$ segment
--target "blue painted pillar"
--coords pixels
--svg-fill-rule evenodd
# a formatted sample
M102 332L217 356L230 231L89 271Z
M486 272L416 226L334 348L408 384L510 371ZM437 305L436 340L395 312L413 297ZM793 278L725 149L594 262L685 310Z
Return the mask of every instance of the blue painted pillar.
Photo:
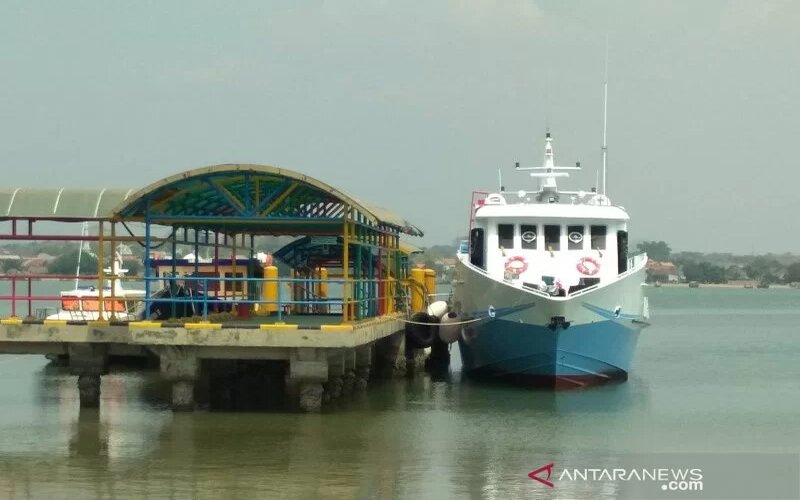
M173 226L172 230L171 253L172 257L171 270L171 278L169 282L170 294L172 301L170 304L171 318L177 317L176 310L177 312L177 305L174 300L177 295L176 262L177 232L177 228Z
M199 235L196 228L194 230L194 256L195 254L194 271L196 277L199 272ZM207 232L206 234L206 244L207 242ZM195 281L195 286L198 283ZM198 286L193 287L196 289Z

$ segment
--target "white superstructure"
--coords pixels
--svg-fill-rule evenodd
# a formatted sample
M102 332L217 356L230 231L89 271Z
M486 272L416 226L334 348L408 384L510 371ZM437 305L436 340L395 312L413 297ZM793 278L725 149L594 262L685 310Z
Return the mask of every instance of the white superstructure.
M469 261L474 265L485 270L490 276L523 286L544 290L548 289L556 295L568 295L581 289L612 280L632 266L628 261L627 236L628 215L624 208L611 205L607 196L591 191L559 191L556 180L570 175L566 171L581 167L555 167L552 137L547 133L543 166L531 169L516 168L520 170L535 170L531 175L541 180L538 191L526 191L493 193L476 202L471 228Z

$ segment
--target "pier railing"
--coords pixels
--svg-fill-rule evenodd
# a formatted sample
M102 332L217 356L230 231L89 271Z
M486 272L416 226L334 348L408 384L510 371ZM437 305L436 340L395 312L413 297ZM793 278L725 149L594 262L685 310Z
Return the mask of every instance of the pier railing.
M206 320L216 314L232 313L243 319L252 316L275 316L280 322L288 315L341 315L343 321L359 320L406 310L409 292L407 283L391 278L278 278L211 277L205 276L152 276L148 277L93 275L16 274L0 276L0 317L31 317L44 320L50 315L61 314L59 319L76 320L135 320L176 318L180 319L199 318ZM143 288L126 288L121 295L117 288L119 281ZM148 297L143 294L146 288L157 291ZM226 292L218 294L223 282ZM82 283L82 287L76 290L75 283Z

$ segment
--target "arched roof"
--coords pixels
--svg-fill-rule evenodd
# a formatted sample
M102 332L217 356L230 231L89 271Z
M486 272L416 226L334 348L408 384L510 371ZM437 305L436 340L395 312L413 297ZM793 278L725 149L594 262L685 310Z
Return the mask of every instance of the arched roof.
M101 188L40 188L12 187L10 188L0 188L0 220L5 220L13 218L25 218L47 220L66 221L106 220L110 218L112 209L129 198L135 189Z
M151 184L128 197L113 210L115 218L123 220L143 220L147 218L154 223L191 226L226 231L235 230L266 234L327 234L336 226L336 233L340 233L345 207L350 207L357 222L372 226L385 226L399 232L421 237L422 231L404 219L385 209L369 205L346 194L319 180L290 170L267 166L247 164L224 164L195 169L171 176Z
M291 242L274 252L273 256L291 267L296 268L303 266L312 267L326 266L335 261L340 265L343 257L343 241L341 236L335 237L317 237L307 236ZM399 243L399 249L403 254L408 255L422 252L422 250L402 240ZM351 256L355 254L355 244L351 244Z

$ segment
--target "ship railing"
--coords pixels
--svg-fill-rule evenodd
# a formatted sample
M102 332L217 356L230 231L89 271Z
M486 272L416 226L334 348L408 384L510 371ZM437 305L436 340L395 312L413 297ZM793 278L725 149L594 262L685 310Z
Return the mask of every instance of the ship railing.
M624 272L619 274L617 278L619 279L623 278L640 270L645 267L647 262L648 258L646 253L642 253L629 258L628 257L627 264L627 270Z
M568 294L567 297L576 297L585 294L589 293L599 288L604 284L601 282L582 289L576 291Z
M460 262L464 265L471 270L488 278L495 281L499 281L495 277L491 276L487 271L481 268L474 265L465 259ZM522 284L521 288L527 292L540 296L544 298L553 298L553 296L547 293L532 287Z
M559 298L559 296L549 294L540 290L523 284L522 289L528 292L550 299Z
M612 282L601 282L586 288L584 288L568 295L574 297L589 293L603 286L620 280L642 269L646 265L647 259L646 253L642 253L627 259L628 269L622 273L620 273Z
M521 288L526 291L545 298L552 299L559 299L572 298L586 294L591 292L636 272L640 270L646 265L647 259L646 253L642 253L628 259L628 269L624 272L620 274L611 282L601 282L568 294L565 296L552 295L535 288L523 284ZM461 263L471 270L490 279L497 280L486 271L472 264L467 260L462 260Z
M288 278L282 277L270 278L254 277L250 278L232 277L182 276L169 278L171 288L181 288L189 292L189 296L150 297L146 300L147 316L153 317L153 304L169 304L169 315L174 316L177 304L188 304L195 308L194 315L206 318L217 312L230 312L234 304L239 315L246 309L245 318L251 311L257 315L275 314L279 322L287 315L297 312L303 314L342 315L345 321L365 319L393 313L402 309L402 297L408 294L403 283L392 278ZM215 292L221 282L232 282L232 287L225 286L226 291L218 297ZM322 284L336 287L332 294L320 293L317 288ZM144 280L163 280L165 277L148 277Z

